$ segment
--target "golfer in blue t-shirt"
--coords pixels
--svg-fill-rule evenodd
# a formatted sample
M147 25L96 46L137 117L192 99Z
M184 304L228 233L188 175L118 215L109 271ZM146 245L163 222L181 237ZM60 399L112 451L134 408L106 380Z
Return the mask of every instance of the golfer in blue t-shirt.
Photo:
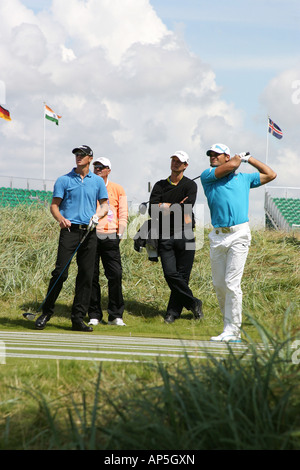
M60 228L60 234L56 265L50 281L46 298L43 304L42 313L35 323L36 329L44 329L54 312L55 302L62 288L64 282L68 276L69 262L80 243L76 258L78 267L74 299L71 312L72 330L90 332L92 328L85 324L83 320L88 310L91 290L97 243L96 231L91 229L97 225L99 219L105 216L108 211L107 199L108 195L104 181L96 175L89 168L94 155L92 149L85 144L76 148L71 153L75 154L76 166L71 172L58 178L54 184L53 197L50 209L52 215L59 224Z
M275 179L277 175L270 167L251 156L244 153L230 158L230 150L226 145L218 143L214 145L206 152L210 159L210 168L205 170L201 175L201 181L209 206L213 228L209 235L210 245L210 254L213 283L223 317L224 325L223 331L220 335L212 337L211 341L236 342L241 342L242 306L242 297L241 282L251 240L251 234L248 221L249 195L250 189L258 187ZM236 173L242 161L249 164L259 171L252 173Z

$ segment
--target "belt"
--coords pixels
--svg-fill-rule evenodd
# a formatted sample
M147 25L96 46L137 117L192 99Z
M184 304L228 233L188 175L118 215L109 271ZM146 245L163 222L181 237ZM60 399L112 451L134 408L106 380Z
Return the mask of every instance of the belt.
M73 224L72 222L70 229L71 230L87 230L88 226L89 225L81 224Z
M247 222L245 223L244 223L229 227L220 227L214 228L214 232L217 234L222 233L226 234L227 233L232 233L236 232L240 230L248 225L248 222Z

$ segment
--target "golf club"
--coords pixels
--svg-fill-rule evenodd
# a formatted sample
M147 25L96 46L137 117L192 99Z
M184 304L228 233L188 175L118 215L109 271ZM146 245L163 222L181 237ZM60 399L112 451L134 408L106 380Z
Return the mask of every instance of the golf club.
M66 264L58 277L50 290L36 312L37 313L33 313L29 312L23 313L23 317L30 321L34 320L36 316L40 311L45 303L47 299L50 294L67 267L71 262L73 258L91 230L93 230L94 226L89 224L89 225L86 232L82 238L74 252Z
M142 202L139 206L139 213L143 215L146 213L147 209L147 205L150 201L150 200L146 202ZM250 152L243 152L239 155L242 157L242 156L246 156L250 155ZM170 190L165 193L166 194L172 191L177 189L178 187L179 186L174 186L176 187L170 189ZM194 181L202 176L200 175L196 177L191 180ZM182 188L183 186L183 185L179 187Z

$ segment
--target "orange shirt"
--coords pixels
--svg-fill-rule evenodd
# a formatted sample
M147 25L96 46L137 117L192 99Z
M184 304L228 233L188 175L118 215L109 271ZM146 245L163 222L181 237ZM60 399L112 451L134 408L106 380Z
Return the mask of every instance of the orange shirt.
M108 233L123 233L126 227L128 219L128 214L127 197L124 190L122 186L114 182L108 181L106 187L108 194L108 201L107 201L109 208L108 214L102 219L100 219L96 229L99 234Z

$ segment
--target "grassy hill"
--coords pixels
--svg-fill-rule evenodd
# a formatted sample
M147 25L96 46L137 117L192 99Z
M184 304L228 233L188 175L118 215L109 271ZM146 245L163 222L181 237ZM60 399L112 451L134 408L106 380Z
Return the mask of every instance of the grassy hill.
M56 258L59 228L46 208L36 209L21 206L13 209L1 209L0 276L0 328L10 329L23 328L26 322L22 316L22 312L29 310L35 311L44 299ZM193 320L191 312L184 311L181 320L171 325L165 325L163 319L169 296L169 289L164 279L160 263L149 262L145 250L138 254L133 248L133 240L129 237L121 242L123 270L123 287L125 303L125 311L124 318L132 333L150 336L182 337L187 338L208 339L210 335L218 333L222 327L222 321L212 283L209 256L208 231L205 230L203 247L197 250L190 282L194 295L203 300L205 321L199 324ZM297 329L299 306L299 239L287 234L268 231L253 231L252 242L243 278L242 287L244 294L244 329L248 330L246 316L249 315L268 326L280 328L286 310L289 309L293 328ZM70 275L64 286L57 303L56 313L46 330L53 331L57 327L70 329L70 310L73 299L76 270L75 257L70 268ZM100 278L104 299L104 310L106 306L107 282L102 269ZM97 328L95 334L107 333L108 328ZM120 334L128 334L121 329Z
M300 449L300 376L299 365L291 360L292 348L300 334L299 313L299 239L289 234L274 232L254 231L242 285L244 296L244 338L250 340L251 357L238 359L229 347L228 358L220 361L212 357L203 362L186 360L170 364L154 363L147 366L127 364L102 364L100 369L92 363L8 359L6 365L0 365L0 449L175 449ZM206 340L222 331L222 321L211 279L207 230L204 235L204 246L197 251L190 283L195 296L203 299L205 319L200 323L193 320L190 312L184 311L181 319L168 326L163 319L169 295L160 264L148 261L146 253L135 253L131 238L121 241L126 329L100 324L91 335L125 335ZM55 263L59 229L46 208L35 209L21 206L13 209L1 208L0 277L0 330L34 331L34 323L26 321L21 314L25 311L35 311L45 297L49 279ZM76 269L74 260L57 304L56 312L45 332L71 333L70 311L73 298ZM104 312L106 321L106 279L102 272L101 279L104 295ZM267 345L264 351L256 349L255 342L263 339Z

